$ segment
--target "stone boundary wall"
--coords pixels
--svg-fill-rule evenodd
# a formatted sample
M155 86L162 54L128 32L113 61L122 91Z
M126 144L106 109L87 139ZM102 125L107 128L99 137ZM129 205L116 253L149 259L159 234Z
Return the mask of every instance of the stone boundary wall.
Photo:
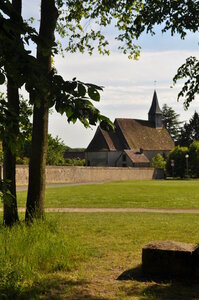
M113 181L136 180L144 180L159 179L163 179L163 173L159 170L152 168L128 168L106 167L90 167L68 166L46 166L46 183L89 183L96 182ZM17 185L28 185L28 166L24 165L17 165L16 172L16 179Z

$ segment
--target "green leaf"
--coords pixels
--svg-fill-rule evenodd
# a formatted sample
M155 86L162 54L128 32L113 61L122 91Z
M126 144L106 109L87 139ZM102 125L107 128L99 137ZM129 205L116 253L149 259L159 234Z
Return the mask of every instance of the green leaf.
M91 99L95 101L100 101L100 95L98 91L92 87L89 87L88 90L88 94Z
M5 76L1 73L0 74L0 85L4 84L5 80Z
M86 88L84 87L85 86L79 83L78 86L78 92L80 97L84 97L86 93Z

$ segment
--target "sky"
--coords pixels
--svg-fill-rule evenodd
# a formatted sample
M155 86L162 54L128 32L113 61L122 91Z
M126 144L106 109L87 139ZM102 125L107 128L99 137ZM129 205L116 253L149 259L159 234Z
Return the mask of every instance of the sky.
M96 54L90 56L87 54L65 54L64 59L60 54L54 58L54 64L58 71L66 80L70 80L75 77L81 81L93 83L104 87L104 91L101 94L101 101L95 105L100 109L102 114L108 116L113 122L116 117L124 118L147 119L153 95L154 89L156 89L160 107L165 103L173 108L180 116L180 121L188 121L195 111L199 112L199 97L192 103L188 111L185 111L183 107L183 101L177 102L177 95L180 90L182 83L172 88L172 79L176 73L177 68L183 64L188 56L199 56L199 34L188 33L186 38L182 41L178 35L171 37L169 33L162 34L160 28L157 28L155 37L144 33L137 42L141 47L141 54L138 61L130 60L124 55L112 47L110 56L103 56ZM89 129L84 128L80 122L73 124L68 124L65 117L53 112L49 119L49 132L53 137L58 136L68 147L87 147L95 133L96 127ZM31 1L23 0L23 15L27 18L33 16L37 21L39 18L39 0ZM107 32L112 42L112 28Z

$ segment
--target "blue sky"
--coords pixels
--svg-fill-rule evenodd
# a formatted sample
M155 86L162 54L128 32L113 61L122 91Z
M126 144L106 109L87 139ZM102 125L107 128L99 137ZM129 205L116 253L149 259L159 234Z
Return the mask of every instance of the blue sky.
M184 121L188 120L192 115L195 110L199 111L198 107L199 99L195 100L188 111L184 111L182 102L177 102L177 95L181 86L180 84L171 89L172 79L178 67L185 61L186 57L193 55L198 57L199 51L199 33L194 34L188 33L186 38L182 41L178 35L171 37L169 33L162 34L160 28L157 28L155 36L143 34L137 42L142 47L141 51L141 55L138 61L128 60L127 57L112 48L111 55L104 57L97 54L91 56L79 54L66 54L64 59L60 55L55 58L55 66L60 74L66 79L71 79L76 76L79 80L105 86L101 97L101 101L97 105L101 112L109 117L112 121L117 117L121 117L147 119L147 115L152 99L154 88L156 88L160 105L161 106L165 103L175 109L180 115L180 119ZM65 144L71 147L87 147L95 132L96 128L86 129L79 123L69 125L65 117L54 113L50 116L49 125L49 132L54 136L58 135L63 140ZM27 18L34 16L38 21L39 17L39 0L33 1L23 1L23 13ZM111 39L112 36L112 30L106 31ZM156 86L153 81L157 81Z

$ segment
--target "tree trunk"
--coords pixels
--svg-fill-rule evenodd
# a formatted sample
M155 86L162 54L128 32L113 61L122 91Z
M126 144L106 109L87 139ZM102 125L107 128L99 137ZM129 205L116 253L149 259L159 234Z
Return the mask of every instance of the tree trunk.
M49 91L46 89L45 93L41 91L40 102L39 106L35 103L33 113L33 124L32 141L32 145L29 169L29 181L27 202L26 209L26 221L30 221L35 217L42 217L44 214L45 188L46 159L47 152L48 134L48 103ZM43 71L47 80L49 73L51 70L51 53L52 47L54 40L54 33L57 20L58 14L57 10L55 6L55 0L41 0L41 16L39 36L41 40L47 42L45 47L38 44L37 51L37 59L41 67L42 73Z
M7 139L3 141L4 161L3 166L4 194L4 199L3 203L4 207L3 214L3 221L6 226L11 226L19 220L18 215L17 207L16 188L16 149L10 149L9 141L9 135ZM19 97L18 88L14 84L13 80L9 76L9 72L7 75L7 88L8 108L11 113L15 119L13 119L13 123L8 125L12 125L12 143L16 145L19 129L17 117L19 114ZM21 0L12 0L12 4L17 13L21 15L21 10L22 4ZM15 37L20 39L20 35L17 37ZM9 194L6 192L9 190Z

